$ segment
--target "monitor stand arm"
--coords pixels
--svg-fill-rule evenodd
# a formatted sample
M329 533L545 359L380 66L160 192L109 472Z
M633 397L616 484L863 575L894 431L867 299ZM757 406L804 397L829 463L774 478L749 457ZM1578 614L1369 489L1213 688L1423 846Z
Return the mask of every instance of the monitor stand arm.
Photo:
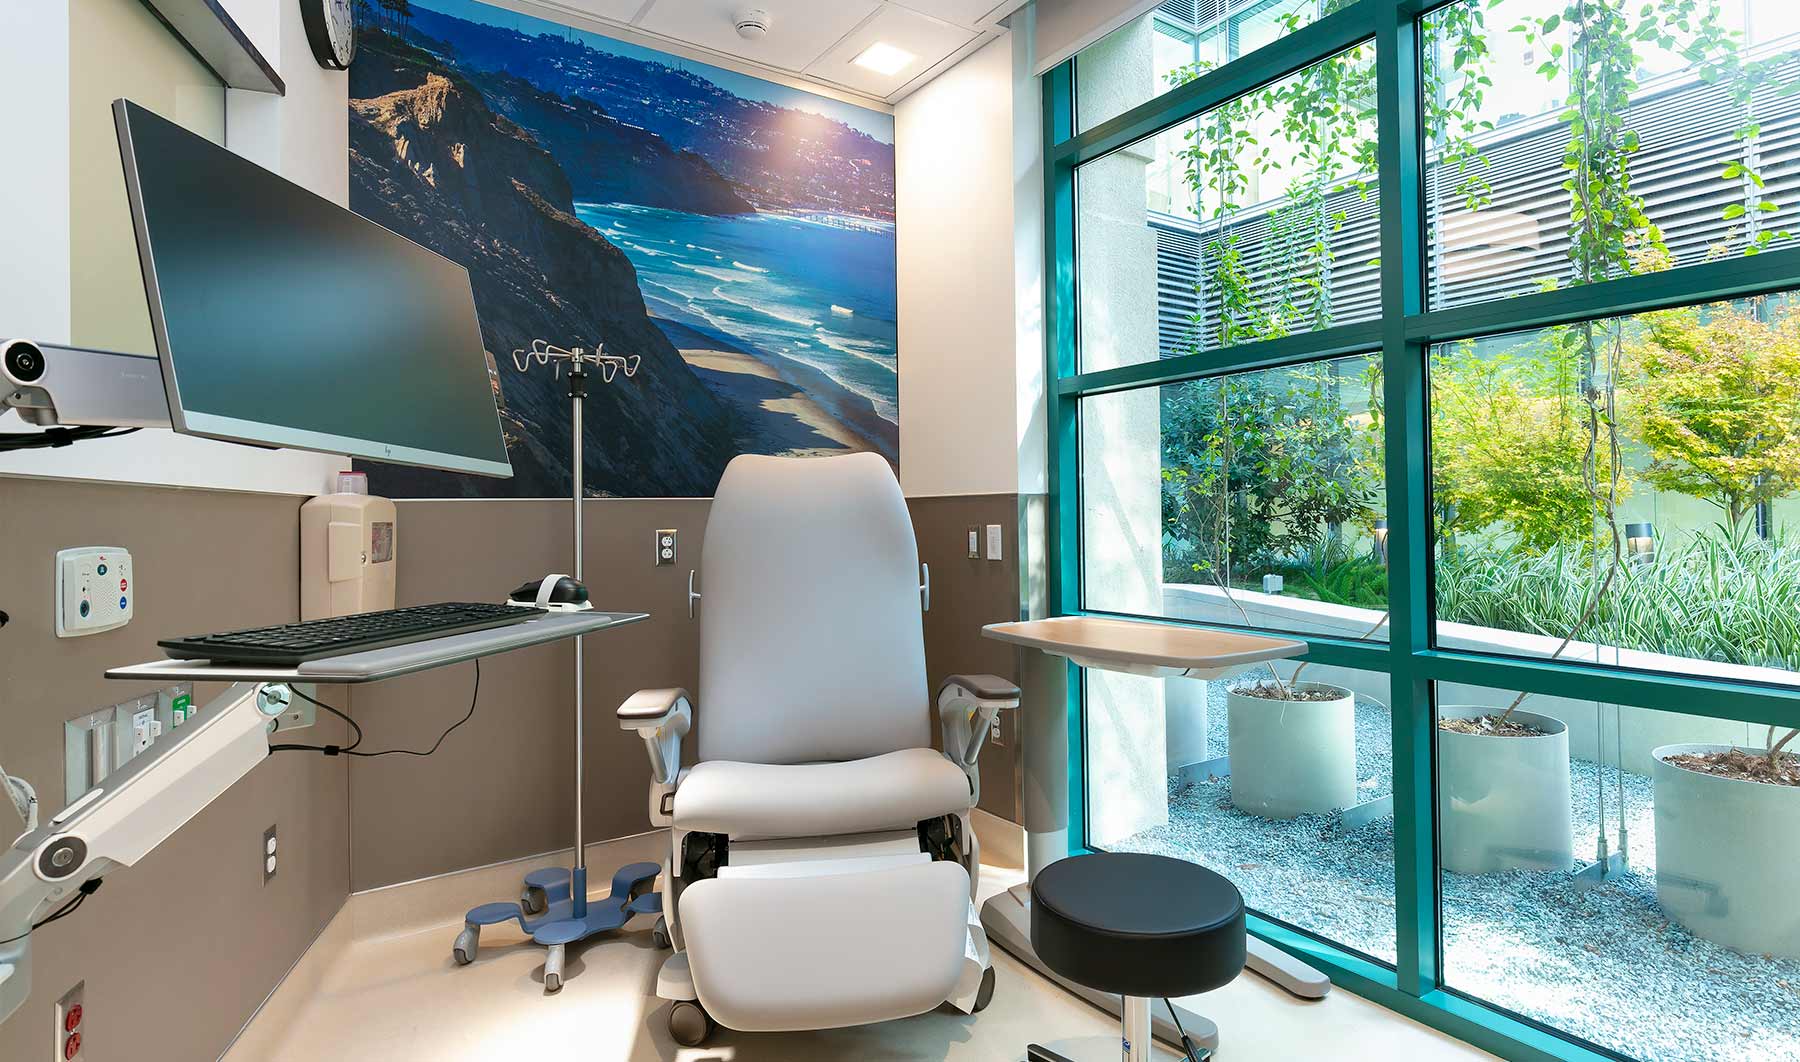
M14 339L0 341L0 413L12 408L27 422L39 426L171 427L171 420L161 365L157 357L71 347Z
M83 886L116 868L132 866L268 757L268 723L285 702L261 696L264 684L240 681L198 711L191 720L116 771L37 830L26 833L0 855L0 942L0 1000L0 1023L24 1004L31 991L31 925L77 897Z

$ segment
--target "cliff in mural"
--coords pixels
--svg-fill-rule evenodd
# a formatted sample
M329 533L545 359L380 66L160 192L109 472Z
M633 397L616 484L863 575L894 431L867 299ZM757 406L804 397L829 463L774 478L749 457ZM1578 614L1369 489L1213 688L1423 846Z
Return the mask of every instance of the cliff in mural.
M510 482L370 463L372 490L392 496L559 496L569 491L570 415L566 387L546 366L518 372L509 353L537 339L643 357L637 377L591 386L586 411L586 484L592 495L708 496L730 457L744 452L803 455L872 450L898 461L897 384L892 207L892 145L857 125L891 138L891 118L573 31L468 0L413 0L410 25L365 24L350 78L351 208L468 268L515 476Z
M558 162L525 130L489 109L467 83L432 68L403 47L384 53L372 48L355 65L351 134L352 199L360 213L464 265L470 272L487 348L496 368L515 470L513 483L400 468L381 468L380 489L407 495L423 493L552 496L566 492L569 435L567 387L549 372L512 372L510 351L545 336L567 345L605 336L608 350L643 355L643 369L635 378L592 389L587 412L600 445L589 450L588 485L598 494L709 494L732 451L720 433L728 414L691 372L645 311L632 265L618 248L574 216L571 183Z

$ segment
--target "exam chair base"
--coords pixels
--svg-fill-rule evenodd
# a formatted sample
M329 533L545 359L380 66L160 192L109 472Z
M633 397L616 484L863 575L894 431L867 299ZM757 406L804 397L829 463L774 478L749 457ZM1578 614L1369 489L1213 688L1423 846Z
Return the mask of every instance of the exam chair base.
M981 922L988 938L1054 983L1115 1017L1121 1013L1120 997L1095 991L1054 974L1039 960L1030 942L1030 884L1021 884L991 897L981 908ZM1320 972L1254 937L1249 938L1247 969L1260 975L1301 999L1320 999L1329 993L1330 981ZM1177 1001L1182 1024L1195 1045L1210 1053L1218 1049L1219 1033L1216 1023ZM1154 1036L1170 1044L1179 1044L1179 1036L1166 1015L1156 1014L1152 1019ZM1119 1043L1110 1040L1113 1059L1118 1057Z

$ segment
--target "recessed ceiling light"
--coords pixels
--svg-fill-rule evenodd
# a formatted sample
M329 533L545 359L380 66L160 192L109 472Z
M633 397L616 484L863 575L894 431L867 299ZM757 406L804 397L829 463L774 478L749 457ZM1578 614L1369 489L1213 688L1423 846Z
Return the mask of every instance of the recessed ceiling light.
M853 63L881 74L891 76L909 66L917 58L913 54L884 42L876 42L851 61Z

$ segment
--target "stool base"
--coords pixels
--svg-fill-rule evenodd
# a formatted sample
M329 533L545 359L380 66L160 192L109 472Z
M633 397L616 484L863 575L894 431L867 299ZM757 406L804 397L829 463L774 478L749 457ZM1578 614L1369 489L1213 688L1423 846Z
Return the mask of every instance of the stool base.
M1008 952L1060 987L1113 1016L1122 1017L1120 996L1100 992L1061 977L1042 964L1030 942L1030 894L1028 885L1021 885L992 896L982 907L982 922L991 943L998 943ZM1179 1002L1175 1002L1183 1027L1196 1046L1208 1053L1217 1051L1220 1032L1213 1021ZM1153 1035L1169 1044L1179 1044L1180 1038L1159 1001L1153 1011L1147 1006L1147 1020ZM1108 1062L1119 1062L1123 1044L1108 1036L1109 1053L1094 1056L1090 1047L1085 1054ZM1068 1056L1075 1062L1088 1062L1082 1054Z
M1027 1046L1026 1062L1120 1062L1127 1059L1131 1062L1184 1062L1183 1054L1158 1044L1146 1052L1127 1054L1120 1036L1114 1035L1062 1039ZM1210 1057L1210 1052L1203 1051L1200 1057L1205 1060Z

